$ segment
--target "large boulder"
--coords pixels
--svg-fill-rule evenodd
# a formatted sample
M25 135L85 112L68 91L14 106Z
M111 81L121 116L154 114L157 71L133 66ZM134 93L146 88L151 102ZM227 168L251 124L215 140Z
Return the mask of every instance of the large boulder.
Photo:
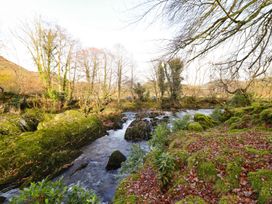
M217 125L217 122L212 119L211 117L200 113L196 113L194 116L194 121L199 123L204 129L207 129L213 127Z
M126 161L126 157L118 150L114 151L110 156L106 167L106 170L115 170L121 167L121 163L125 161Z
M145 120L137 119L133 121L127 129L125 133L125 139L131 141L139 141L146 140L150 139L152 130L152 125L150 121L149 120Z
M6 197L2 196L0 196L0 203L4 203L6 201Z

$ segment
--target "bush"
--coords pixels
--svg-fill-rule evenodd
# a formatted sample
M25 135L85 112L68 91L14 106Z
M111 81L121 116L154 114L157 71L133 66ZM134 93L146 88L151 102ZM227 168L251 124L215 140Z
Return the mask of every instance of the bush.
M24 203L31 204L59 204L63 203L72 204L79 204L83 203L90 204L98 204L99 201L96 195L92 192L78 186L74 186L70 189L62 184L64 183L60 181L53 182L45 180L37 183L31 183L30 187L23 190L19 195L20 196L15 197L11 200L11 204L20 204Z
M197 132L203 131L203 128L199 122L192 122L188 124L188 130L193 131L199 131Z
M234 95L229 102L229 105L233 107L242 107L249 106L251 104L252 100L252 96L250 94L246 93L245 94L242 90L238 90Z
M139 144L133 144L132 147L131 151L125 162L123 162L121 168L120 173L123 174L129 174L137 172L140 167L142 167L143 163L144 163L145 151L141 149L141 148Z
M219 123L224 122L226 120L226 116L224 114L223 110L220 108L216 107L210 116L213 120Z
M199 122L201 126L205 129L213 127L218 124L216 123L218 122L214 121L210 116L203 115L205 114L196 113L194 116L194 120L195 122Z
M155 129L150 140L149 139L149 144L153 149L157 149L161 150L165 148L168 138L168 134L169 136L170 132L169 128L168 128L166 123L161 123L163 124L158 125Z
M162 187L166 187L170 182L172 178L175 168L175 158L171 155L168 153L162 152L158 152L158 153L155 157L155 164L159 171L159 178L162 183Z
M93 191L87 190L77 185L74 185L67 193L67 204L99 204L100 202L98 198L94 193Z
M174 121L173 125L173 129L174 133L176 131L182 130L186 130L189 123L191 119L191 116L189 115L185 115L182 119L178 119Z

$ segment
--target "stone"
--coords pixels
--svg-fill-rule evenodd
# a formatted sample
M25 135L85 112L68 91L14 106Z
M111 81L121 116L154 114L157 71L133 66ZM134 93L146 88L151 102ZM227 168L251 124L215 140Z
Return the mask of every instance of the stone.
M6 197L2 196L0 196L0 203L4 203L6 201Z
M125 161L126 161L126 157L118 150L114 151L110 156L106 167L106 170L115 170L121 167L121 163Z
M135 120L130 124L125 133L125 139L129 141L136 141L149 140L151 136L152 128L152 124L150 121L146 120L136 119L138 120Z

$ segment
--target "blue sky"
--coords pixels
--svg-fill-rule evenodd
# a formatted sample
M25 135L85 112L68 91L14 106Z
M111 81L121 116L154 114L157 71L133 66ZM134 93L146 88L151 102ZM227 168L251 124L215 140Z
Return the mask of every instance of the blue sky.
M168 29L166 25L159 21L150 25L148 22L144 21L135 24L129 25L136 16L140 15L141 10L128 10L140 2L136 0L45 0L10 0L6 1L2 0L0 10L0 38L6 46L2 49L0 54L30 70L35 70L35 68L27 51L18 41L15 36L22 22L29 21L38 16L48 21L57 23L68 30L72 36L80 41L83 47L94 47L111 49L115 44L120 43L124 46L133 57L136 64L138 76L143 79L147 75L148 71L151 67L150 60L160 55L162 52L163 45L161 40L171 38L172 32Z

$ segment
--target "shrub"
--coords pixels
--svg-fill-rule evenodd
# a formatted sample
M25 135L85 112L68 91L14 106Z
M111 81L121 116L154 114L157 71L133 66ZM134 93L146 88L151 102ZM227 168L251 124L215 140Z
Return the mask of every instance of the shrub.
M203 128L199 122L192 122L188 124L188 130L193 131L200 131L198 132L203 131Z
M198 101L196 97L194 96L186 96L182 98L181 99L181 106L184 108L197 108L198 106Z
M169 128L168 128L166 123L163 123L158 126L157 126L152 134L152 136L150 140L149 141L149 145L154 149L160 149L160 150L165 148L167 142L168 136L170 133L170 132Z
M44 180L37 183L31 183L30 187L25 189L16 197L11 200L11 204L23 204L21 203L34 204L38 203L41 204L62 204L60 203L77 204L85 203L94 204L98 204L99 201L96 195L91 191L89 191L79 186L74 186L70 189L63 185L62 181L56 181L54 182L50 181Z
M182 119L178 119L174 121L173 126L173 131L186 130L189 123L191 119L191 116L189 115L185 115Z
M134 173L143 165L145 154L146 154L144 150L142 150L139 144L133 144L132 147L130 154L128 156L126 161L122 163L121 169L120 172L122 174L129 174Z
M99 204L100 202L98 198L94 193L93 191L87 190L77 185L74 185L67 193L67 204L83 204L81 203L88 204Z
M224 122L226 119L226 115L225 117L224 113L222 109L218 107L216 107L210 116L213 120L219 123Z
M162 183L162 187L166 187L170 182L174 172L175 168L175 158L171 155L168 153L163 152L159 152L155 157L155 164L159 171L159 177Z
M263 110L260 114L260 119L266 123L268 124L272 124L272 108L270 108Z
M251 95L240 90L238 90L234 95L229 102L229 105L233 107L242 107L250 105L252 100L252 96Z
M195 122L199 122L201 126L205 129L212 127L213 127L218 123L215 121L209 116L203 115L205 114L196 113L194 116L194 120Z

